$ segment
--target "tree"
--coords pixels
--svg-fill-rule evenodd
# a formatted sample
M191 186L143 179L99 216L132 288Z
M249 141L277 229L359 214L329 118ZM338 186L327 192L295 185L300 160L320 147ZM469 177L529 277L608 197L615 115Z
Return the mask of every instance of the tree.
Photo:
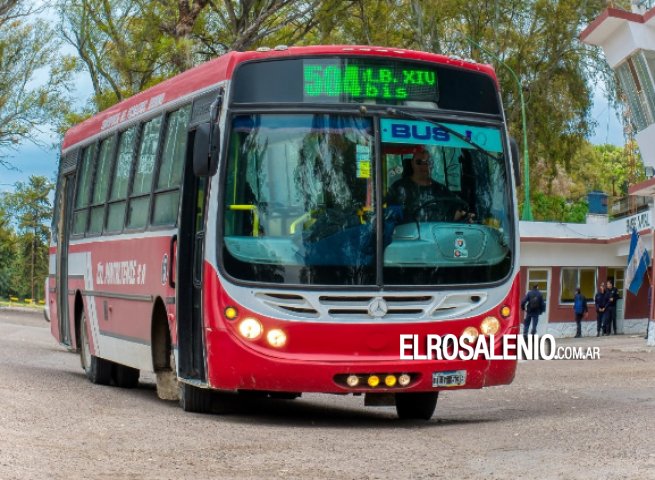
M69 57L61 57L58 53L59 44L51 28L42 20L29 21L36 11L29 3L22 0L0 0L0 165L8 167L7 150L15 148L25 140L39 143L37 136L44 126L56 124L66 110L66 95L69 79L69 74L75 67L75 61ZM49 71L47 78L39 82L44 70Z
M504 1L454 0L400 0L385 2L374 0L357 0L348 3L346 11L335 11L328 23L335 26L321 40L333 42L380 44L431 51L435 53L450 54L494 65L499 80L509 128L514 137L521 138L523 133L519 87L522 89L527 111L527 128L532 182L546 178L534 192L543 191L550 195L558 185L557 179L563 172L571 172L571 161L585 145L593 122L590 116L592 84L600 77L610 84L613 75L597 48L587 46L578 40L579 32L607 7L607 0L593 0L582 2L575 0L508 0ZM629 9L629 1L613 3ZM512 72L521 80L519 86Z
M17 256L17 242L15 234L11 226L10 218L4 206L0 203L0 297L8 297L16 294L15 285L15 267Z
M277 0L228 0L212 2L207 0L61 0L58 4L61 20L63 38L75 48L82 63L89 75L94 89L93 111L102 110L132 95L211 58L231 50L243 50L255 47L265 38L273 36L291 43L304 35L313 26L312 13L319 1Z
M41 286L48 271L48 251L49 229L46 223L51 219L52 209L49 198L50 193L55 186L44 177L40 176L30 176L28 183L18 182L13 193L4 193L3 203L6 209L14 216L19 237L20 249L23 261L23 272L29 272L29 281L22 283L29 285L29 291L33 300L38 300L37 285Z

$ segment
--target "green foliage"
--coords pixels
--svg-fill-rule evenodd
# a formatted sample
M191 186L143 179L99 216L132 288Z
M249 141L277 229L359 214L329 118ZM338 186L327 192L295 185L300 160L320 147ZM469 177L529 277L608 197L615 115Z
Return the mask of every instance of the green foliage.
M68 102L66 94L70 79L70 72L76 68L76 60L70 57L63 57L58 53L59 43L52 28L43 20L32 20L34 11L28 2L20 0L6 0L0 3L0 165L9 166L6 157L8 149L15 149L17 145L27 140L37 142L37 133L46 125L56 124L67 109ZM35 81L42 70L50 71L46 81Z
M31 176L27 183L19 182L15 185L15 192L5 193L0 198L0 252L6 251L12 256L4 257L11 260L0 266L0 294L4 291L14 295L31 298L36 301L42 297L42 286L48 273L48 259L49 229L47 224L51 218L52 212L49 196L54 186L44 176ZM13 218L13 223L9 222L8 218Z
M570 223L584 223L588 212L588 206L586 200L581 199L573 202L560 195L548 195L537 191L533 198L532 205L533 216L536 221L554 221Z
M10 217L4 206L0 203L0 297L8 297L17 293L15 279L16 275L17 241L16 236L10 224Z

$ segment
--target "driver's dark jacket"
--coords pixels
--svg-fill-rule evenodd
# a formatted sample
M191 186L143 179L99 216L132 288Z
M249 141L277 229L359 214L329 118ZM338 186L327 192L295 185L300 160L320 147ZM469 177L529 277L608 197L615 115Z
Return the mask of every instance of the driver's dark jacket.
M449 201L438 201L445 198L454 200L458 198L443 185L434 181L429 185L424 186L416 183L408 176L393 183L387 194L386 200L387 206L403 206L403 222L422 221L452 221L457 208L457 204Z

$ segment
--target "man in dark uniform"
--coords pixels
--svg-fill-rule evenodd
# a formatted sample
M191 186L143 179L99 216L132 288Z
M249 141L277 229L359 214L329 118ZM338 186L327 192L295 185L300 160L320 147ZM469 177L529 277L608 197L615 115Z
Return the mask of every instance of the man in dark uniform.
M605 283L600 282L598 291L595 296L594 300L597 317L597 337L605 334L604 327L604 318L606 314L606 310L608 301L608 295L605 287Z
M609 298L607 308L607 325L606 332L609 336L610 333L617 334L617 326L616 317L617 303L620 298L618 290L613 284L612 280L607 280L607 290Z

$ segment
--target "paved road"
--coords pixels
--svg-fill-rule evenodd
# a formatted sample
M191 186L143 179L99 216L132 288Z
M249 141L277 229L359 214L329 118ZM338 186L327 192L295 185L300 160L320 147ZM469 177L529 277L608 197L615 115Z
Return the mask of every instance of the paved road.
M294 401L258 401L242 411L223 416L190 414L156 398L152 376L143 379L138 389L126 390L89 384L80 367L79 358L56 345L41 315L0 311L0 479L214 479L223 478L364 479L401 478L422 479L442 478L639 479L655 479L655 349L648 349L643 339L624 336L561 341L561 345L599 345L602 359L595 361L534 361L521 363L513 385L482 390L443 393L431 422L403 422L396 419L394 408L364 408L362 398L310 395Z

